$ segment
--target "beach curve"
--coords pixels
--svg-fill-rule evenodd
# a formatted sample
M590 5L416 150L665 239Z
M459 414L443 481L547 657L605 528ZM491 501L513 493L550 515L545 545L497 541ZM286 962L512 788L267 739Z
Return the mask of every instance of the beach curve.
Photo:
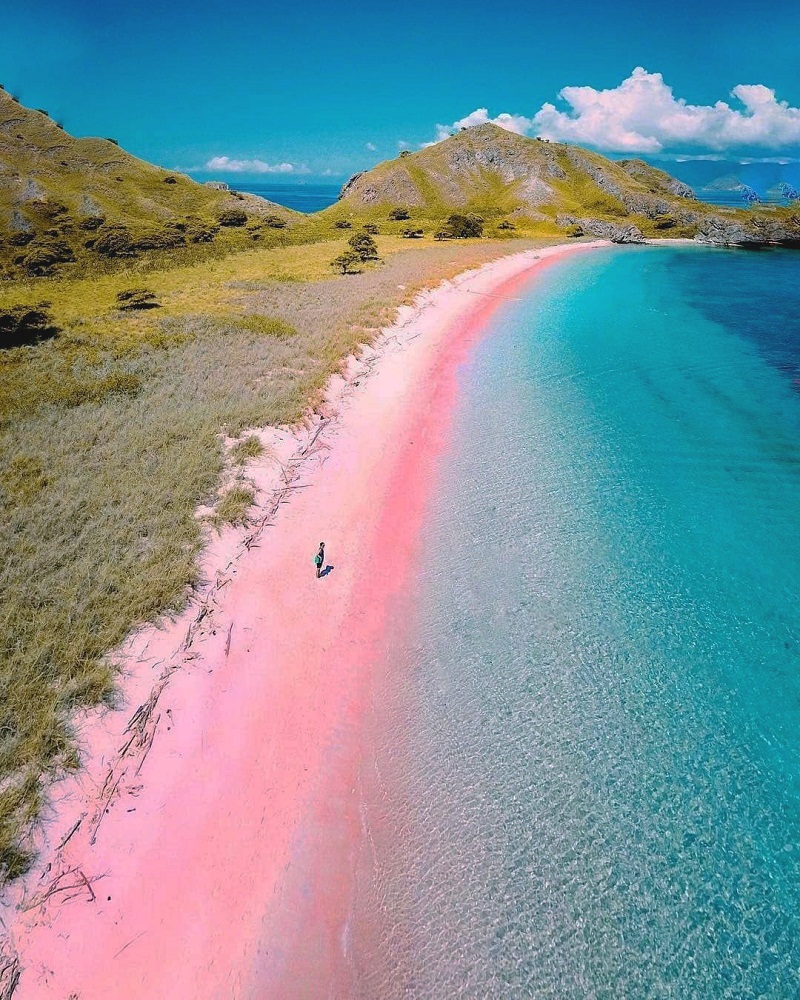
M87 770L57 792L55 817L48 823L40 862L4 913L22 973L15 997L104 999L347 996L346 926L360 825L356 788L363 713L394 597L404 587L438 458L446 444L457 373L495 308L544 268L565 256L608 244L597 240L507 256L427 292L329 385L324 401L303 431L264 432L270 455L254 472L263 509L257 530L224 533L203 559L209 586L186 613L166 627L139 632L124 649L125 703L140 710L109 713L86 729ZM327 542L329 573L317 581L311 559L321 538Z

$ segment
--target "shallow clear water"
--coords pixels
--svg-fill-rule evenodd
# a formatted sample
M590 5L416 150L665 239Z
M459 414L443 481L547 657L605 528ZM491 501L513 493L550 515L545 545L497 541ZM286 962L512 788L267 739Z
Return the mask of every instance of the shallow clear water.
M385 690L375 704L376 751L365 773L365 848L352 943L360 995L373 997L729 998L800 996L800 464L800 256L787 252L751 254L691 248L606 250L564 262L499 313L463 375L452 439L426 521L418 571L407 608L400 609Z

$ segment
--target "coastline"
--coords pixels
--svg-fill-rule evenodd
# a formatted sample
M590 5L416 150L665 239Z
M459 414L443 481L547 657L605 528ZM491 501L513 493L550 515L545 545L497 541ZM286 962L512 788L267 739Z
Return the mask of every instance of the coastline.
M202 561L209 584L186 611L171 623L138 631L122 651L124 708L86 724L87 769L58 786L39 861L3 914L23 971L16 997L142 998L156 996L308 996L311 984L341 982L346 976L343 936L360 822L354 778L358 768L360 723L394 596L403 589L436 462L445 445L458 369L496 308L553 261L608 244L600 241L524 252L500 259L424 293L328 386L324 400L304 429L262 431L267 453L248 470L259 488L259 520L245 531L227 530L211 544ZM316 581L311 560L319 539L326 540L332 571Z

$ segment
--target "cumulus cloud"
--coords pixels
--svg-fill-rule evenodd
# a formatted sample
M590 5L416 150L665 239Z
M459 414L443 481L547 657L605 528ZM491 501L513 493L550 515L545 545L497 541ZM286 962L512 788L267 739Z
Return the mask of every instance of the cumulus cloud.
M366 141L365 146L367 150L373 152L377 150L377 146L373 143L371 142L367 142Z
M568 107L561 111L553 103L546 103L531 117L505 113L492 118L486 108L480 108L449 126L437 125L437 142L453 130L489 121L520 134L533 133L545 138L588 145L606 151L633 153L657 153L698 148L716 152L762 148L776 150L800 146L800 109L778 100L774 90L760 84L738 84L731 93L734 102L718 101L712 105L695 105L676 97L661 75L638 67L616 88L600 90L587 86L569 86L562 89L558 96Z
M298 172L303 172L302 168L287 162L272 164L257 158L251 159L237 159L226 156L215 156L208 160L201 169L208 171L230 172L235 173L276 174L282 174Z
M500 126L512 132L523 135L528 133L533 127L532 119L517 114L502 113L494 118L490 117L487 108L479 108L450 125L437 124L435 143L447 137L454 131L490 122Z

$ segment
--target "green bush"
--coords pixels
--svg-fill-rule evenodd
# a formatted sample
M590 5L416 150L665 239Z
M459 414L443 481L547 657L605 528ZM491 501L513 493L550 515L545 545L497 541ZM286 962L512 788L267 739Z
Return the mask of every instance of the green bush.
M78 228L87 231L95 231L100 228L105 224L105 218L100 215L92 215L88 216L82 216L77 221Z
M69 245L63 240L51 237L47 237L34 241L29 245L27 253L23 257L21 261L23 267L30 275L37 276L49 275L57 264L75 261L74 255Z
M423 237L424 230L420 228L405 228L402 234L403 238L414 239L418 239Z
M104 256L113 258L132 255L135 251L134 240L128 228L122 225L116 224L101 227L96 238L86 244L100 254Z
M377 225L373 223L365 223L363 227L364 231L372 235L376 235L379 233L379 229Z
M197 218L191 217L185 221L185 231L186 239L191 243L197 244L213 242L220 229L219 225L207 222Z
M224 209L217 217L220 225L227 227L242 227L246 225L248 219L246 212L240 209Z
M279 216L275 215L269 215L264 217L264 221L269 228L282 229L287 227L287 223L286 220Z
M405 208L397 207L390 212L388 218L393 221L402 221L410 219L410 212Z
M8 243L13 246L21 247L26 246L32 242L34 238L34 233L26 230L14 232L8 239Z
M340 229L352 229L352 223L347 220L337 220L334 224L333 228Z
M498 225L498 229L501 230L511 231L516 229L516 226L508 220L502 220Z
M483 233L484 219L472 213L465 215L454 213L449 216L447 220L447 227L454 238L459 239L480 237Z
M139 251L157 249L172 249L186 244L186 238L182 229L186 227L181 223L168 223L161 227L144 228L132 234L133 249Z

